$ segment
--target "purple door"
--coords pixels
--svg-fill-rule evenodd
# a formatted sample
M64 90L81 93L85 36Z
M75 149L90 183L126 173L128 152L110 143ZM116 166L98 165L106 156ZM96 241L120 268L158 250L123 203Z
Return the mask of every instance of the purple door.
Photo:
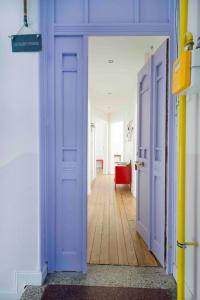
M138 131L137 154L137 187L136 224L137 230L144 240L150 248L150 184L151 144L150 145L151 139L150 140L151 130L150 122L151 108L151 74L152 60L150 59L148 63L141 70L138 75Z
M164 266L165 260L165 196L166 190L165 192L166 154L166 128L167 128L166 124L167 120L166 116L167 102L167 39L160 47L156 52L153 57L152 79L153 85L153 99L152 104L153 104L152 127L152 199L152 220L151 224L152 228L151 245L151 249L161 264Z
M167 39L149 60L138 74L138 133L137 164L137 230L163 267L165 263L165 199L166 193L165 189L166 157L166 149L167 105Z
M55 110L56 142L55 146L56 154L56 166L55 170L56 176L55 219L55 271L81 271L83 258L82 254L83 224L82 215L84 205L83 196L82 172L83 164L82 164L84 152L83 147L84 147L82 125L83 120L82 115L84 102L83 97L83 37L55 37Z

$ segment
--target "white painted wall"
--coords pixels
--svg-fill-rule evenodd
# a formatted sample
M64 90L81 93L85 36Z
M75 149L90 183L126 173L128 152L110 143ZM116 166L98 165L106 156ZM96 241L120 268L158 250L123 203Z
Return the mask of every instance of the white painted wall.
M114 174L114 170L113 161L114 163L113 157L114 152L113 154L112 136L112 124L114 123L123 122L123 126L125 130L125 128L126 116L125 110L121 110L119 111L113 112L109 114L109 134L110 138L109 141L110 145L109 150L109 174ZM125 132L124 130L123 139L123 146L122 161L125 161Z
M200 224L199 220L200 212L200 205L199 200L200 192L199 188L200 182L200 163L199 159L200 151L200 125L199 121L200 111L200 107L199 103L200 99L200 94L198 95L190 96L187 100L187 151L186 180L186 241L200 241ZM186 250L186 284L187 288L193 296L189 297L185 300L193 299L200 299L200 288L198 283L200 279L200 257L199 248L189 247Z
M8 36L17 32L23 23L23 1L19 0L7 0L5 1L0 1L0 89L0 197L0 236L1 240L0 263L0 299L4 299L15 297L16 291L16 279L22 278L23 274L16 278L17 272L24 272L29 274L29 279L32 275L36 276L40 274L39 255L40 257L39 244L39 137L39 128L38 124L39 104L39 69L38 54L29 53L20 53L16 54L11 52L11 42ZM29 19L32 28L37 28L38 20L38 1L34 0L29 0Z
M105 113L97 109L92 106L91 109L91 120L95 125L95 160L98 159L103 159L104 163L103 173L108 175L108 115Z
M123 121L124 123L124 142L123 161L124 161L129 163L131 160L132 164L132 192L135 197L136 195L136 172L134 168L134 164L136 160L136 156L137 136L137 112L136 101L134 101L128 106L123 108L125 109L111 114L110 115L110 123L115 122ZM133 121L134 130L133 135L133 139L131 142L127 140L126 133L127 135L127 125L132 119ZM137 82L135 82L136 89L136 93L135 97L137 97ZM109 171L111 173L113 173L110 166Z
M186 146L187 144L186 157L186 231L186 241L196 241L200 243L200 194L200 123L199 119L200 113L200 92L198 93L187 97L187 139ZM195 248L189 246L186 250L186 266L185 275L186 287L185 300L200 300L200 247ZM199 9L197 9L197 2L200 9L200 0L189 0L189 29L194 35L196 42L197 32L200 34L200 28L198 27L196 22L199 17ZM176 267L174 274L176 277ZM200 49L199 54L200 56Z
M135 108L131 107L127 107L122 111L116 112L109 114L103 112L92 106L91 102L89 102L89 116L88 121L95 124L95 128L92 132L90 127L88 129L88 133L89 137L88 142L88 156L90 161L88 164L88 182L88 188L89 194L92 180L96 177L95 169L96 169L95 161L102 158L104 161L104 174L113 174L113 170L111 170L111 134L110 125L114 122L118 122L122 121L124 124L124 136L123 157L122 159L127 162L131 160L134 166L135 159L136 139L136 134L137 130L135 129L134 134L134 138L132 142L128 142L126 136L126 126L130 120L134 120L134 127L136 128L136 115ZM135 196L135 172L133 167L133 192ZM95 151L95 155L92 157L92 152ZM95 142L95 150L92 150L93 147ZM95 140L92 144L92 139Z
M125 149L124 153L124 157L125 161L130 162L131 160L132 166L132 192L135 198L136 196L136 182L137 178L135 168L136 155L137 147L137 102L136 100L132 102L132 105L128 108L126 113L124 123L125 121L125 140L124 149ZM132 119L133 121L133 125L134 129L133 134L133 139L130 141L128 141L126 137L127 131L127 125ZM136 91L137 94L137 87L135 87ZM135 95L135 98L137 98L137 95Z
M91 182L95 179L96 175L96 128L94 127L92 128L90 128L90 171L91 173L90 178L90 182Z
M110 145L111 143L110 152L110 170L111 174L114 174L115 172L115 162L114 155L121 155L121 161L124 161L124 124L123 120L121 120L119 121L110 123Z
M135 197L136 193L136 173L134 169L134 163L136 159L137 125L136 118L137 116L136 109L133 101L133 106L127 107L122 111L107 114L97 109L92 106L91 102L89 102L89 116L88 121L95 124L95 129L88 128L88 133L89 137L88 142L88 156L90 161L88 164L88 192L90 195L91 187L91 182L95 179L96 175L96 159L100 159L103 158L104 162L104 174L113 174L113 169L111 166L111 130L110 125L114 122L118 122L122 121L124 124L124 132L123 161L129 162L132 161L132 170L133 180L132 191ZM130 120L134 120L134 126L135 128L133 137L133 141L128 142L126 136L127 131L126 128L127 125ZM91 154L95 151L95 155ZM91 149L94 147L96 149Z
M186 183L186 241L196 241L200 242L200 194L200 123L199 118L200 114L200 93L196 94L187 97L187 148ZM186 280L187 296L186 300L195 299L200 299L200 247L197 248L189 247L186 250ZM194 35L196 42L197 32L200 36L200 28L197 28L197 18L199 18L200 0L189 0L189 29ZM197 2L199 5L199 9L197 9ZM198 90L200 91L200 85Z

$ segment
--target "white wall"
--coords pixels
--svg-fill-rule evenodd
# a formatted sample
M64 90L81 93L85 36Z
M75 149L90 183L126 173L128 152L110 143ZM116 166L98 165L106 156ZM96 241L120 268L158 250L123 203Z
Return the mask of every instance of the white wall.
M132 106L129 107L125 115L125 141L124 150L125 148L124 155L125 161L130 162L131 160L132 166L132 192L135 198L136 196L136 178L137 176L134 165L135 166L137 147L137 101L133 101ZM128 141L126 137L127 131L127 125L132 119L133 121L133 127L134 127L132 140L130 141Z
M123 120L119 120L118 122L112 122L110 125L110 146L111 144L110 151L110 170L113 175L115 172L115 164L114 155L121 155L121 161L124 161L124 124Z
M8 36L17 32L23 23L23 1L19 0L0 1L0 92L0 200L0 234L1 240L0 263L0 299L7 299L16 293L16 281L20 276L16 278L18 272L28 272L30 278L32 273L37 276L40 270L39 259L39 147L38 143L39 139L38 116L39 108L39 69L38 54L29 53L11 53L11 42ZM29 0L29 21L36 29L38 22L38 1L33 0Z
M90 162L88 165L88 191L90 194L90 188L92 180L95 178L96 174L94 169L96 168L94 160L103 158L104 162L104 174L112 174L113 172L111 165L111 144L111 131L110 124L116 122L123 121L124 125L124 143L123 160L127 162L132 161L132 170L133 180L132 191L135 197L136 193L136 173L134 169L134 163L136 159L136 152L137 132L137 128L136 119L137 115L136 111L136 107L133 106L127 107L122 111L107 114L97 109L92 106L91 102L89 102L89 123L95 123L95 138L94 137L94 132L92 133L90 127L88 134L89 134L88 145L88 154ZM128 142L126 137L127 131L126 127L130 120L134 121L134 128L133 140L130 142ZM92 159L92 146L91 139L93 133L93 139L95 139L95 155Z
M108 115L105 113L98 110L92 106L91 109L91 122L95 124L95 159L103 159L104 163L104 167L103 170L104 174L108 174Z
M200 224L199 220L200 212L200 205L199 200L200 192L199 188L200 182L200 163L199 159L200 149L200 125L199 121L200 111L200 107L199 103L200 99L200 94L198 95L190 96L187 100L187 148L186 181L186 241L200 241ZM200 288L198 284L200 280L200 257L199 248L189 247L186 250L186 282L187 288L193 296L194 298L188 296L188 300L191 299L200 299Z
M124 110L110 114L110 122L116 122L123 121L124 123L124 143L123 160L126 162L132 162L132 192L135 197L136 195L136 173L134 168L134 164L136 160L136 156L137 136L137 111L136 102L138 101L133 101L128 107L124 107ZM134 130L133 135L133 139L132 141L128 141L126 136L127 132L127 125L132 119L133 121ZM110 167L110 171L112 174L112 172ZM136 84L137 86L137 81Z
M111 169L110 159L111 157L111 149L110 142L111 144L110 134L111 136L110 124L114 122L118 122L123 121L124 123L124 143L123 160L127 162L131 160L134 166L135 159L136 139L136 129L134 131L134 136L133 141L129 142L127 141L126 134L127 133L126 128L127 125L130 120L134 120L134 127L136 128L136 117L135 108L131 107L126 108L122 111L108 114L101 111L97 109L92 106L91 101L89 104L89 123L95 123L95 157L92 159L104 159L104 174L112 174L113 172ZM91 129L89 128L88 150L88 154L90 158L90 162L88 165L88 171L90 167L88 175L88 190L90 193L90 185L91 181L95 178L95 173L94 171L95 165L92 161L91 146L92 148L91 139ZM135 184L133 185L133 191L135 196ZM133 176L135 177L135 172L133 167ZM134 179L134 184L136 180Z
M196 241L200 243L200 179L200 123L199 119L200 113L200 93L198 93L187 97L187 139L186 143L187 147L186 154L186 227L186 241ZM195 248L193 247L187 247L186 251L186 279L186 287L185 300L199 300L200 298L200 247ZM197 27L195 23L199 12L196 6L197 1L199 2L199 8L200 6L200 0L195 0L189 0L189 29L194 35L196 41L197 33ZM199 29L199 35L200 33L200 27ZM200 56L200 49L199 54Z
M88 196L91 192L91 185L93 174L92 166L93 162L92 155L92 139L91 122L91 108L90 99L88 99L88 158L87 172L88 188Z
M187 97L187 148L186 183L186 241L197 241L200 243L200 195L200 123L199 119L200 113L200 93L198 93ZM194 299L200 299L200 247L197 248L189 247L186 250L186 276L187 300ZM200 0L195 1L189 0L189 29L194 35L196 42L197 34L197 27L196 21L199 16ZM199 5L199 10L196 5L198 1ZM200 36L200 28L198 28L198 33ZM199 90L200 92L200 85Z
M117 111L115 112L109 113L109 146L110 144L109 151L109 174L114 174L114 166L113 153L112 136L112 124L114 123L123 122L123 126L125 129L124 123L125 125L126 116L125 111ZM126 160L125 159L125 132L123 135L123 146L122 161Z

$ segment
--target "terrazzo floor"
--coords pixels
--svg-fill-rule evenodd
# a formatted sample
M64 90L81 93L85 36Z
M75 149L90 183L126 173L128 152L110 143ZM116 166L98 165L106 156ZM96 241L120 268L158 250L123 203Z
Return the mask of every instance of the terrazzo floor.
M30 286L26 287L25 291L20 300L40 300L45 288L45 286L49 284L76 285L103 286L120 287L151 288L164 288L170 290L174 300L176 299L176 284L173 277L171 275L167 275L163 269L159 267L144 267L122 266L100 265L89 265L87 274L78 273L74 272L58 272L48 275L46 280L43 286L41 287Z

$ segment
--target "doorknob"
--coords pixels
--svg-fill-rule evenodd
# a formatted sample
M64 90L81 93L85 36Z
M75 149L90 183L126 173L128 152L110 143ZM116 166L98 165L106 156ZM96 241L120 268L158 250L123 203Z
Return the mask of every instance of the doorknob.
M144 162L142 161L138 163L140 164L139 165L140 167L144 167Z
M136 170L140 167L144 167L144 162L142 161L136 161L135 164L135 170Z

